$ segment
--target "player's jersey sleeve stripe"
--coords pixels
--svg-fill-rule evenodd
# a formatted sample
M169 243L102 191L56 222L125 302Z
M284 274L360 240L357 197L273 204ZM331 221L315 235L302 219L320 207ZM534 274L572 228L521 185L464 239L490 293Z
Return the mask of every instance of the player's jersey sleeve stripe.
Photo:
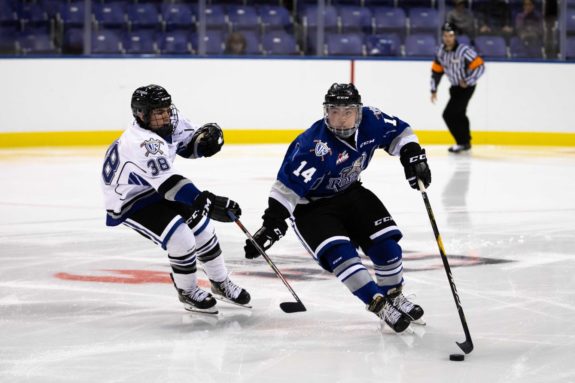
M158 192L163 195L165 199L172 201L176 201L191 205L194 200L200 193L200 192L191 181L180 175L172 175L167 180L162 183L158 189Z
M404 129L402 133L395 137L389 146L386 150L389 154L396 156L398 155L402 147L407 143L414 142L418 143L418 139L410 126Z
M298 202L301 198L292 190L286 186L280 181L276 180L272 186L270 194L270 198L273 198L286 208L291 216Z

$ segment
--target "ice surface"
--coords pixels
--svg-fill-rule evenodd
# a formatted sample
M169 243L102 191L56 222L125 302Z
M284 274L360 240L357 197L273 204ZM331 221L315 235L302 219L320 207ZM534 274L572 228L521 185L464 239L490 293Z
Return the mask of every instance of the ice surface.
M520 148L474 147L471 154L448 155L444 146L431 147L427 148L434 181L428 191L476 348L463 362L449 362L449 354L460 351L454 342L465 339L421 196L407 185L399 160L379 152L363 175L364 184L381 197L404 233L406 289L426 310L427 327L415 326L403 336L381 328L376 318L334 277L319 269L291 232L268 252L309 310L303 313L284 314L278 304L294 299L262 258L250 262L243 258L244 235L234 224L215 224L233 279L252 293L252 311L219 302L220 316L212 317L184 312L169 281L167 255L127 227L106 228L99 182L104 148L0 150L0 382L320 382L575 382L575 150L571 148ZM253 232L258 229L268 194L287 145L229 146L210 159L176 161L176 166L201 188L238 200L243 210L242 222Z

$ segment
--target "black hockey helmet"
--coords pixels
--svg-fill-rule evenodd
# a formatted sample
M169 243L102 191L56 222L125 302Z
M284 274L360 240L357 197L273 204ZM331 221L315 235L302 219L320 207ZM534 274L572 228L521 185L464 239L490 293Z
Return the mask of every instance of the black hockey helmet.
M166 90L166 89L158 85L151 84L137 88L134 92L131 99L131 106L133 115L140 126L146 129L150 129L150 118L152 110L162 108L170 107L171 119L171 123L167 126L157 129L161 133L171 133L176 124L178 119L177 115L177 111L173 105L171 96Z
M442 26L441 30L442 32L446 32L457 33L457 27L453 24L449 22L445 22Z
M361 97L356 87L352 83L348 84L342 83L334 83L328 90L325 96L324 105L330 104L333 105L361 105Z
M351 83L334 83L328 90L324 99L324 120L327 127L331 131L336 135L344 138L351 137L358 130L362 117L362 107L361 96L355 86ZM355 108L357 110L356 119L354 126L352 129L339 128L331 125L328 119L329 110L333 107L343 107Z

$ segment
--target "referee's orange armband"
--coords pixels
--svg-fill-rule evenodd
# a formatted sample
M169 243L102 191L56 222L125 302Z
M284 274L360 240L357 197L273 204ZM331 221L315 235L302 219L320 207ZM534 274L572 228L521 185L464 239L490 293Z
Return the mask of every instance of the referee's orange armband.
M432 71L438 73L443 73L444 71L444 70L441 64L440 64L435 61L433 61L432 64Z
M475 59L469 63L468 68L469 70L473 70L480 66L484 64L484 62L482 58L478 56Z

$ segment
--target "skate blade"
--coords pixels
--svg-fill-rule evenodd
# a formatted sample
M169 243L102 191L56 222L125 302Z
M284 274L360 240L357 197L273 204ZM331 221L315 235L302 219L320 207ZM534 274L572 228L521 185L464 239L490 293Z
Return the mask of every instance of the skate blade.
M412 324L423 326L426 326L427 323L421 318L420 319L411 321L411 325Z
M196 307L184 304L184 307L186 311L196 313L211 315L216 315L219 313L217 309L215 306L211 308L207 309L200 309Z
M212 293L213 297L220 301L230 304L240 307L248 309L252 309L253 308L251 305L247 304L240 304L233 301L223 296L215 294Z

